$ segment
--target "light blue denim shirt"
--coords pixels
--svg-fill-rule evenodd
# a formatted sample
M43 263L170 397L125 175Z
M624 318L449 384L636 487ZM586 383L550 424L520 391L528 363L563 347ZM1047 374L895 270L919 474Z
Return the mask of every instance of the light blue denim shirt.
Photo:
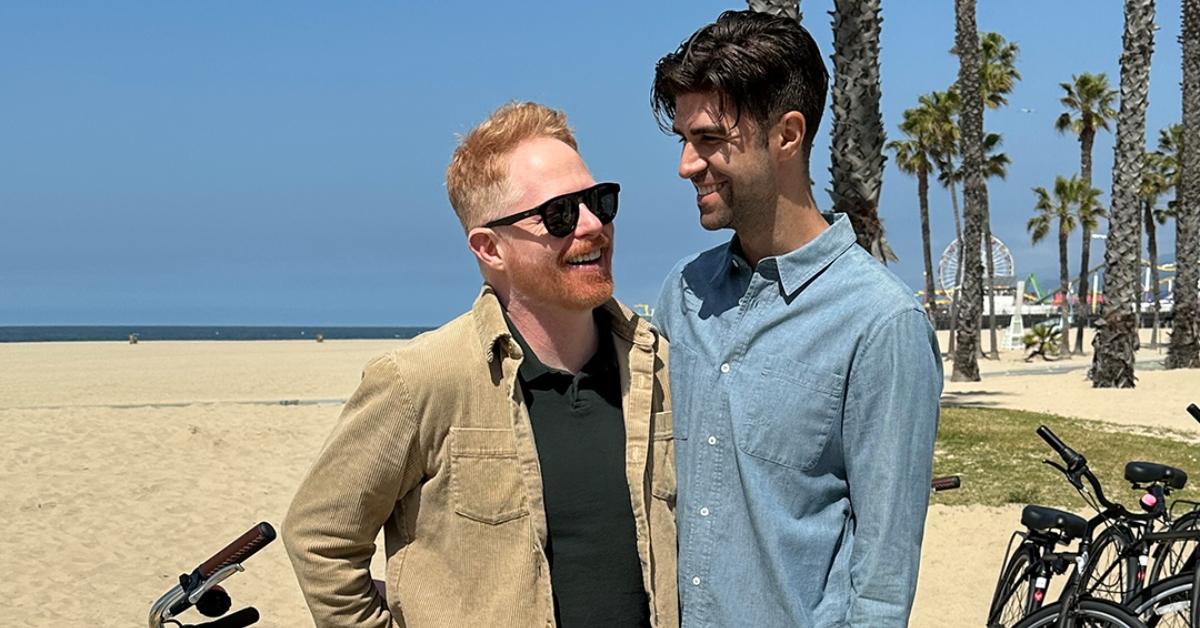
M742 627L906 626L916 585L942 384L941 358L932 328L910 288L858 246L849 220L842 214L824 214L831 225L809 244L782 256L765 258L754 269L738 254L737 239L681 261L667 278L653 320L670 342L670 371L678 480L679 587L683 627Z

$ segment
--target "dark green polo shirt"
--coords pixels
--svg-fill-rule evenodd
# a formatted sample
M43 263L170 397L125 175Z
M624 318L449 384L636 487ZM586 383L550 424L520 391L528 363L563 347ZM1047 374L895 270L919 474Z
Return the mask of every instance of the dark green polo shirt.
M595 315L600 341L596 352L577 374L549 368L540 361L509 320L509 328L525 355L517 376L531 420L541 471L549 536L547 548L556 619L560 628L603 627L649 627L649 605L637 550L634 518L625 470L626 439L618 367L610 330L602 312Z

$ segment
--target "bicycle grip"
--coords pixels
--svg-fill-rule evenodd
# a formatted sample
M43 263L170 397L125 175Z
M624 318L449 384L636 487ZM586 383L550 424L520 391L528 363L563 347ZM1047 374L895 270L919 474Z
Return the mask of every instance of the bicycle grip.
M276 530L267 522L261 522L197 567L197 571L206 579L212 576L216 571L231 564L243 562L273 541L276 537Z
M953 476L949 476L934 478L931 483L931 489L935 492L939 492L947 490L956 489L961 486L961 480L960 476L955 475Z
M1042 425L1037 428L1036 432L1063 460L1066 464L1069 471L1074 471L1078 468L1086 464L1086 459L1068 446L1059 438L1045 425Z
M1187 410L1196 421L1200 422L1200 408L1194 402L1187 407Z

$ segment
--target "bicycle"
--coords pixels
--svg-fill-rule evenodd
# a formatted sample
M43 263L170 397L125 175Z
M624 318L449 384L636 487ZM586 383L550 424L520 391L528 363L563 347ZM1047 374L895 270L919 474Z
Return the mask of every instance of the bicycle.
M1088 521L1077 552L1062 555L1074 558L1078 577L1070 580L1058 602L1046 606L1016 624L1014 628L1027 628L1053 625L1063 628L1081 623L1091 626L1165 626L1164 619L1172 624L1186 616L1187 625L1195 626L1197 605L1190 603L1196 592L1195 573L1178 578L1189 582L1189 587L1169 595L1162 594L1166 582L1157 584L1142 596L1140 604L1130 605L1131 599L1124 599L1125 606L1114 601L1090 597L1087 586L1095 555L1091 552L1098 537L1096 531L1100 525L1110 523L1110 529L1118 529L1122 526L1149 525L1155 520L1163 517L1166 510L1161 484L1178 484L1187 478L1181 471L1166 466L1147 463L1130 463L1125 473L1137 483L1151 483L1146 495L1159 498L1141 500L1145 514L1134 514L1121 505L1108 500L1099 481L1089 468L1085 458L1065 444L1047 426L1040 426L1037 432L1063 460L1065 466L1046 461L1064 474L1072 485L1100 512ZM1178 538L1181 533L1144 531L1136 543L1152 543L1169 538ZM1094 496L1089 499L1082 480L1088 481ZM1123 556L1119 553L1115 565L1120 566ZM1186 595L1187 603L1181 604L1181 595Z
M1187 483L1187 474L1180 469L1148 462L1130 462L1125 466L1124 477L1134 488L1146 491L1139 500L1142 509L1155 515L1148 521L1116 519L1093 542L1091 559L1082 574L1085 590L1092 595L1105 595L1117 601L1128 600L1145 586L1169 577L1194 570L1197 541L1200 537L1200 511L1195 510L1196 502L1177 500L1168 508L1163 507L1172 490L1181 490ZM1172 511L1179 505L1193 505L1193 510L1175 519ZM1200 409L1194 403L1186 409L1200 423ZM1081 496L1099 513L1100 507L1080 489ZM1166 530L1153 531L1156 524L1165 524Z
M153 603L149 616L149 628L162 628L169 623L181 628L242 628L252 625L260 619L259 612L253 607L247 607L226 615L232 604L232 600L219 583L236 573L244 570L242 563L273 541L277 536L274 528L268 522L261 522L203 562L191 572L179 576L179 583ZM220 617L216 621L199 624L183 624L175 618L192 607L206 617Z
M1087 521L1074 514L1044 506L1028 505L1022 510L1021 523L1027 531L1016 531L1010 539L1006 555L989 610L986 625L990 628L1009 628L1042 607L1051 576L1064 574L1072 563L1069 555L1054 552L1057 545L1066 545L1082 537L1086 533ZM1022 539L1014 552L1012 543L1018 538Z
M1195 570L1197 559L1197 549L1200 545L1195 539L1184 538L1165 541L1159 544L1152 557L1152 563L1147 578L1147 583L1154 583L1171 575ZM1176 500L1169 509L1173 520L1169 530L1179 532L1200 530L1200 503L1186 500ZM1200 407L1193 403L1186 408L1195 421L1200 422ZM1174 513L1175 507L1181 505L1191 506L1191 510L1176 518Z

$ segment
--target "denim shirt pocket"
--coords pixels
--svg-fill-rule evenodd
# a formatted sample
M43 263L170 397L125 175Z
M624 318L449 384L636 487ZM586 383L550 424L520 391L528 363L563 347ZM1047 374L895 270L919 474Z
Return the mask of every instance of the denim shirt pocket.
M509 429L465 428L452 427L450 431L450 484L453 506L456 513L466 518L486 524L497 525L528 515L525 498L525 487L519 472L514 433Z
M734 438L739 449L750 456L801 471L811 471L820 459L841 413L845 377L796 360L775 356L758 361L758 368L751 371L749 381L739 382L730 392Z
M697 410L698 395L694 392L704 386L697 380L701 377L700 359L695 352L681 345L671 344L670 349L668 371L670 383L673 431L674 439L681 441L688 441L688 429L689 425L688 414Z

